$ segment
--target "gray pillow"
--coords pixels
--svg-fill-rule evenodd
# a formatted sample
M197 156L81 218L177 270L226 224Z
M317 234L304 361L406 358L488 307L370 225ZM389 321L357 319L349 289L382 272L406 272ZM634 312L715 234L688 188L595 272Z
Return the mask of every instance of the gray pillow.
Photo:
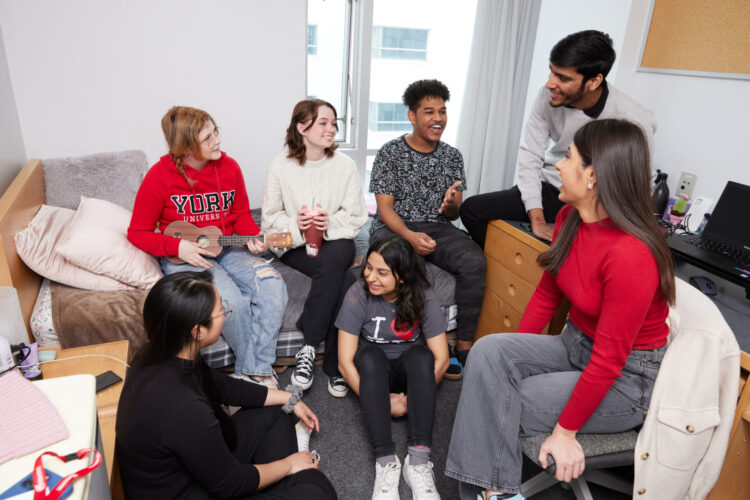
M47 159L43 160L43 167L45 183L46 204L76 210L81 196L106 200L132 211L135 197L144 173L149 168L145 152L138 150L102 153L79 157Z

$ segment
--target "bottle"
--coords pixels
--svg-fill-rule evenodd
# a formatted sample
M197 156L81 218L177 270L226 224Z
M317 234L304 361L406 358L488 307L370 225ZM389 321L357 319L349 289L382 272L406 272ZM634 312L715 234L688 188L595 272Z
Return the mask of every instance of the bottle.
M657 169L657 174L654 183L653 193L654 213L660 217L664 215L669 199L669 191L666 180L668 176L668 174Z

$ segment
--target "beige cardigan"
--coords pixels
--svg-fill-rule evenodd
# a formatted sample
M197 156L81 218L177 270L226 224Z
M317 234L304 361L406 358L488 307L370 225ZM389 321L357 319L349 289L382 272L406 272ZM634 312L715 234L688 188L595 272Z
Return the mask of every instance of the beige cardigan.
M659 500L678 499L703 499L710 492L718 478L727 449L736 406L738 390L740 349L731 330L715 305L699 291L682 280L676 280L677 291L676 306L669 314L670 333L668 347L656 380L646 419L638 437L635 452L634 498Z

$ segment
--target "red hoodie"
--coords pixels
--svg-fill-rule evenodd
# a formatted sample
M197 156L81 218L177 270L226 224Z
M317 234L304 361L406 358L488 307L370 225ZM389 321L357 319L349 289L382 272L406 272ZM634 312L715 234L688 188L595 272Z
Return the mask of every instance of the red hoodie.
M169 155L163 156L147 173L136 196L133 213L128 231L128 239L137 247L153 256L178 256L179 239L155 232L156 227L163 228L175 220L187 221L199 227L214 226L221 228L224 235L236 234L249 236L258 234L260 230L250 214L249 202L242 172L237 162L222 152L220 159L210 162L199 171L185 164L185 170L188 177L197 182L191 187Z

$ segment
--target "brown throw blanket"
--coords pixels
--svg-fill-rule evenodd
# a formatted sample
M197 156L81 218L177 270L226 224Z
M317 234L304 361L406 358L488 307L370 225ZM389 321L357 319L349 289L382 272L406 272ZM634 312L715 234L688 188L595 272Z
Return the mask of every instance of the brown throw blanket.
M130 340L130 353L134 355L146 342L146 336L142 322L143 305L148 291L144 290L112 291L89 291L71 287L55 282L50 282L53 324L62 348L69 348L120 340Z

